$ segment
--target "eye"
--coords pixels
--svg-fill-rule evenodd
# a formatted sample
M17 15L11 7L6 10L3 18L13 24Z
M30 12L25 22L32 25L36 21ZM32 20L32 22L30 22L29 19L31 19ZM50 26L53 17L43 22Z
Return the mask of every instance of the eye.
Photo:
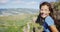
M45 11L48 11L48 9L45 9Z
M40 10L43 11L43 9Z

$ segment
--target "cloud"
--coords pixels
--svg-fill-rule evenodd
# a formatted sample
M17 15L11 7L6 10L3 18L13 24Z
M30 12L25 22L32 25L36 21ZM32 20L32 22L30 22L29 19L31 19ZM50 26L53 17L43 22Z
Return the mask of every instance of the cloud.
M34 5L38 4L38 2L32 1L25 4L30 5Z
M10 3L14 4L18 4L29 5L35 5L39 3L35 1L30 1L28 2L20 0L15 0Z
M26 2L19 0L15 0L11 2L14 4L22 4Z
M0 3L3 4L8 2L8 0L0 0Z

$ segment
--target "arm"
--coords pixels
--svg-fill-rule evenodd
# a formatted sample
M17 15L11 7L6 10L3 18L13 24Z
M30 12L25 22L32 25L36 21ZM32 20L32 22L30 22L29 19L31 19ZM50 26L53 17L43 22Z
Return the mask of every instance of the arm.
M53 26L49 26L52 32L58 32L58 31L55 25L51 25Z
M58 32L58 31L55 25L54 20L50 17L49 17L45 19L46 22L52 32Z

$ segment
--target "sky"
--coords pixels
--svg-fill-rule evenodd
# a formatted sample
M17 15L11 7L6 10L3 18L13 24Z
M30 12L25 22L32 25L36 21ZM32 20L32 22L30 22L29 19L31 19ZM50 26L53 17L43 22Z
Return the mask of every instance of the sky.
M57 0L0 0L0 9L3 8L30 8L35 9L39 9L39 4L45 1L50 2L55 2Z

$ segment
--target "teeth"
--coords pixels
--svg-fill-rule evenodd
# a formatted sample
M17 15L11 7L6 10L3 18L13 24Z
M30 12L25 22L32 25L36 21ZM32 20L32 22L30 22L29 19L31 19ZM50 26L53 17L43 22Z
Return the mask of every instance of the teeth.
M45 16L45 14L41 15L44 16Z

